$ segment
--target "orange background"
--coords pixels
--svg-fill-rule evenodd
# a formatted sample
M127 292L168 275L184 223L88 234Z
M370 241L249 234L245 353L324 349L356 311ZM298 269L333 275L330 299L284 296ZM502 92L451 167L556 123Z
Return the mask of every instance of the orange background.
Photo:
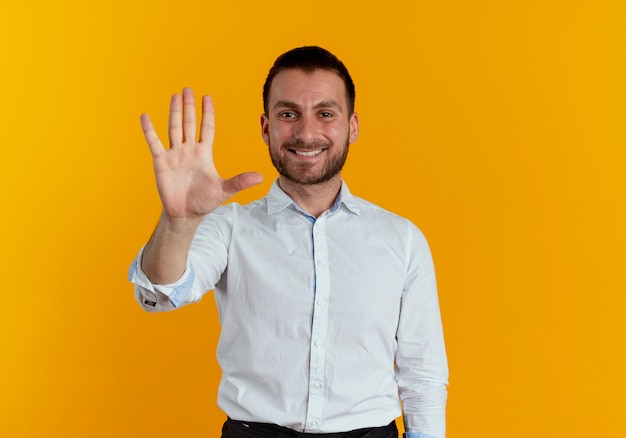
M217 113L216 162L224 177L250 169L265 173L265 184L238 196L239 203L264 195L275 175L260 135L261 85L275 56L293 47L308 44L324 45L345 61L355 78L362 136L354 146L344 175L354 193L412 219L428 236L436 262L451 372L448 420L449 437L551 437L626 436L623 398L626 392L624 249L626 245L626 107L626 9L623 1L476 0L383 2L283 3L204 1L172 2L140 0L88 4L80 1L14 2L3 6L0 28L2 39L2 149L0 163L2 305L0 309L0 435L10 437L216 437L224 417L215 404L219 373L214 354L218 328L211 294L202 303L169 314L151 315L139 310L126 279L128 266L156 223L160 209L153 180L150 157L139 127L139 114L148 112L165 139L169 96L186 85L214 97Z

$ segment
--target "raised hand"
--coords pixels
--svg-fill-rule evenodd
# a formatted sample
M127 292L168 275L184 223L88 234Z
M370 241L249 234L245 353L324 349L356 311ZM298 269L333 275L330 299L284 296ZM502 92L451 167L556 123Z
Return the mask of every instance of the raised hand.
M155 131L149 117L145 114L141 116L141 125L152 154L158 190L163 206L161 219L143 252L141 265L144 272L154 284L168 284L179 278L185 270L188 252L197 227L202 217L212 211L237 192L261 182L262 176L258 173L244 173L225 180L221 178L215 168L212 153L214 134L214 113L212 100L204 95L202 105L202 116L199 140L196 142L196 113L192 89L184 88L182 95L175 94L171 99L169 123L169 133L170 149L164 148Z
M215 126L214 108L210 97L202 96L202 117L199 138L196 142L196 111L193 91L189 88L184 88L182 95L174 94L171 100L169 122L169 135L170 149L165 149L154 129L149 116L145 114L141 116L141 125L152 155L158 191L163 205L163 214L170 219L197 219L209 213L239 191L260 183L262 179L261 174L254 172L243 173L228 179L222 179L215 168L212 151Z

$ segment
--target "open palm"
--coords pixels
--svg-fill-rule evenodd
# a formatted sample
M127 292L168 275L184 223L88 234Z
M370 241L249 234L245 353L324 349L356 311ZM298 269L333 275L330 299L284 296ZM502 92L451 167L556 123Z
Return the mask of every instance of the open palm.
M189 88L184 88L182 94L174 94L171 100L169 122L169 135L170 149L165 149L156 132L148 115L141 115L141 125L152 155L158 191L163 205L164 214L172 218L196 218L208 214L239 191L261 182L262 176L255 172L243 173L228 179L222 179L215 168L212 151L214 138L215 120L213 104L210 97L202 96L202 115L199 139L196 141L196 111L193 91Z

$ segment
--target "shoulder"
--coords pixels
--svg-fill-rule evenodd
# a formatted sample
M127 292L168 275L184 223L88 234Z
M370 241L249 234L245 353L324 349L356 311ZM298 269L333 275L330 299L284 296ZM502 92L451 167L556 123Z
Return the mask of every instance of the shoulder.
M229 203L221 206L203 218L198 231L202 234L220 234L226 236L230 235L233 228L237 224L245 223L255 216L260 217L267 216L267 201L265 197L246 204L241 204L234 202Z
M359 207L359 213L367 219L374 219L384 221L398 227L404 227L419 230L417 226L409 219L386 209L363 198L353 196L354 200Z
M353 195L354 200L359 207L359 216L377 227L383 233L390 237L394 237L403 241L403 243L413 246L427 246L426 238L424 234L413 221L408 218L401 216L367 200Z
M264 197L246 204L242 204L235 202L230 202L219 207L205 217L205 220L216 220L228 218L233 219L239 216L259 212L267 212L267 197Z

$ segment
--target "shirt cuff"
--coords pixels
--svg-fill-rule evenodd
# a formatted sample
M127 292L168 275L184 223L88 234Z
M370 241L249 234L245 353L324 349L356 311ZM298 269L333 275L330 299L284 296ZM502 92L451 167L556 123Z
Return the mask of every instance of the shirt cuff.
M185 299L190 291L195 279L195 270L187 259L185 270L181 277L176 281L167 285L153 284L141 268L141 263L143 252L143 247L137 257L130 266L128 280L140 288L153 293L151 294L159 293L165 296L174 307L179 307L185 303ZM149 304L153 306L157 303L147 302L144 304Z
M431 435L419 432L406 432L403 434L404 438L439 438Z

